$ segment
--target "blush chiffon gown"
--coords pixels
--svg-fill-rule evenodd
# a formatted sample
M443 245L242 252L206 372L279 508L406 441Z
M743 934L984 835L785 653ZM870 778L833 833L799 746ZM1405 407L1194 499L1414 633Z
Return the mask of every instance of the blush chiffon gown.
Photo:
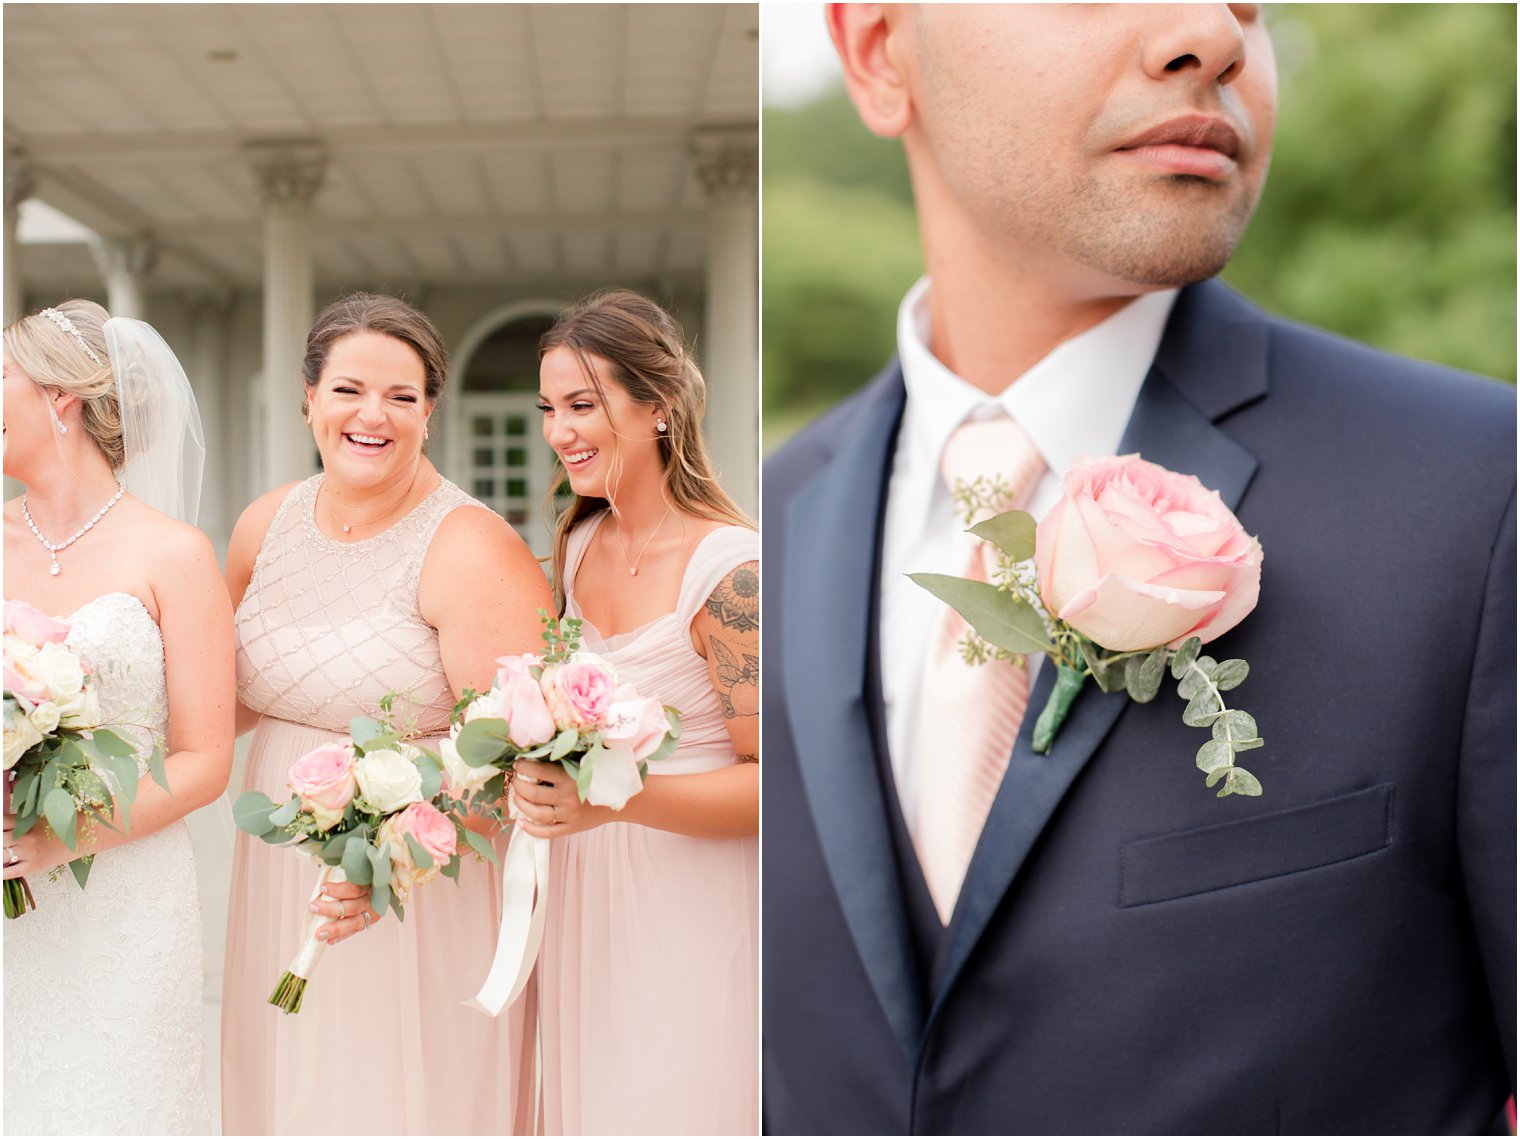
M325 950L298 1015L285 1015L266 1001L299 946L302 924L318 870L312 859L239 833L235 850L226 948L222 1048L223 1131L227 1134L524 1134L532 1124L531 1056L522 1042L532 1002L520 1002L497 1020L463 1006L489 970L500 913L500 877L496 868L466 855L458 886L443 878L414 890L403 923L388 913L371 928ZM428 545L450 510L483 507L445 479L411 513L378 536L348 544L330 539L315 526L313 511L321 474L293 487L272 521L236 618L238 691L241 702L262 714L251 744L244 784L282 802L288 796L287 771L302 754L346 735L351 717L376 714L378 700L389 691L407 694L395 704L399 722L413 715L419 743L436 748L454 701L442 668L437 634L418 612L417 593Z
M537 970L542 1056L543 1129L545 1134L754 1134L758 1133L758 840L695 838L615 821L552 842L545 933ZM608 659L621 680L683 713L679 749L651 767L651 775L712 771L737 762L706 661L691 646L690 623L728 572L759 557L758 535L746 528L724 526L703 537L684 572L676 610L637 629L605 638L587 622L581 646ZM573 589L575 571L604 510L573 531L567 549L567 615L581 617Z

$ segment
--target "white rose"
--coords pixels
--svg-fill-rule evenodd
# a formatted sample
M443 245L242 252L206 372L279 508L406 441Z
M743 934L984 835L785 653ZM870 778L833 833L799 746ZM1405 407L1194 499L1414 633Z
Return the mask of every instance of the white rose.
M440 742L439 752L443 765L444 780L451 794L456 798L465 798L476 793L497 773L497 769L490 764L473 768L462 759L452 738L446 738Z
M50 642L41 646L31 662L31 666L48 689L49 696L56 701L67 700L75 696L84 685L85 675L78 659L73 652L60 643Z
M45 735L53 732L57 729L59 721L59 711L57 703L53 701L44 701L34 707L28 715L28 719L32 727L37 731Z
M86 687L68 698L61 699L56 702L60 722L63 726L71 728L90 728L98 726L100 718L98 700L93 687Z
M3 749L3 770L10 771L26 751L43 739L42 735L32 724L14 699L6 699L4 703Z
M506 719L509 711L501 691L494 688L477 696L465 710L462 722L467 723L477 719L486 718Z
M423 798L421 791L421 775L413 761L398 751L384 749L368 752L356 761L355 774L362 797L376 812L391 813Z

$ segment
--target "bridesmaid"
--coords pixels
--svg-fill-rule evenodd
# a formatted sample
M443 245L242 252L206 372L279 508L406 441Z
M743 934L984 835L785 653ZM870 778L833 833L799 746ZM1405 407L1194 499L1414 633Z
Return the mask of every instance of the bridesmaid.
M611 661L621 679L683 712L681 744L621 812L580 804L572 783L557 765L521 763L512 788L526 830L553 841L546 929L538 969L542 1054L543 1127L546 1134L757 1134L758 538L752 526L717 483L700 434L705 386L672 316L636 293L613 290L565 312L542 340L540 398L545 438L557 453L576 496L557 526L553 579L566 613L583 619L583 646Z
M422 451L447 369L440 335L425 315L394 297L356 294L327 306L309 333L303 367L304 407L325 473L269 493L248 507L231 537L226 574L236 611L239 729L255 726L244 786L284 800L288 768L300 756L345 734L352 716L372 713L387 690L407 694L395 711L421 737L439 737L463 688L489 686L498 654L529 652L539 645L538 609L552 605L548 582L530 552L506 522L442 477ZM331 884L316 911L339 920L324 929L331 943L354 940L327 952L297 1015L285 1016L265 1001L296 949L316 871L310 860L240 833L235 851L225 974L223 1029L223 1129L226 1134L498 1134L522 1131L532 1095L502 1073L531 1070L520 1042L525 1008L496 1022L462 1006L488 968L499 911L500 879L488 864L465 865L458 887L442 879L414 893L404 925L369 908L368 888Z

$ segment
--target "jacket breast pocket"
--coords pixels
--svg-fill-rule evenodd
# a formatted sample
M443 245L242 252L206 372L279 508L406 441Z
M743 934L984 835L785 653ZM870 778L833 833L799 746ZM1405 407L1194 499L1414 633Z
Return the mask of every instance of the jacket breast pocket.
M1132 842L1120 847L1119 907L1131 907L1191 896L1314 869L1358 858L1385 848L1391 841L1394 784L1387 783L1331 799L1260 816Z

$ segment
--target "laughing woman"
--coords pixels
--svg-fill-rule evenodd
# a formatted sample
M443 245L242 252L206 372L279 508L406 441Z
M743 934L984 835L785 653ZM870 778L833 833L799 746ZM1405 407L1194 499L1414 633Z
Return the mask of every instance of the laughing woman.
M580 804L573 784L558 765L518 762L512 790L528 832L552 839L549 901L539 972L545 1134L732 1134L757 1132L758 538L752 526L717 483L700 434L705 385L671 316L638 294L614 290L565 312L542 340L540 396L545 438L562 462L575 498L557 525L554 582L567 614L583 620L583 647L610 660L622 680L682 712L681 742L621 812Z
M424 314L394 298L358 293L325 308L309 334L303 369L306 414L325 473L265 495L243 513L229 547L227 577L236 611L239 729L256 724L244 787L284 800L288 767L305 753L345 736L351 717L372 714L387 691L408 694L395 710L420 736L440 736L464 687L488 687L498 654L531 652L539 638L538 608L551 605L547 581L528 549L504 521L439 475L422 450L447 370L438 332ZM284 1016L264 1001L297 948L315 871L311 861L239 834L229 916L223 1028L223 1121L226 1134L520 1134L532 1095L502 1073L520 1070L522 1008L496 1022L462 1006L486 970L499 911L499 876L491 867L467 860L457 888L441 881L413 895L404 925L371 910L367 888L331 883L316 912L338 919L322 931L344 945L329 952L298 1016Z

